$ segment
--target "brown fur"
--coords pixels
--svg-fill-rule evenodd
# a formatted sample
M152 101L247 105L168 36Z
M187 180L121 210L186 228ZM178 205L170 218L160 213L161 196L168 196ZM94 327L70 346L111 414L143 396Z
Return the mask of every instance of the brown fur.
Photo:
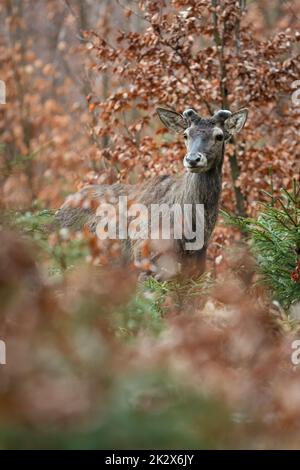
M174 267L174 260L177 267L171 270L173 275L180 269L190 273L195 271L198 275L204 272L207 246L217 220L222 183L222 170L224 155L225 142L234 132L238 128L237 133L246 121L247 114L245 110L232 114L227 111L219 111L214 117L206 119L201 118L192 110L187 110L183 115L167 110L159 109L161 120L171 129L182 133L184 129L189 132L186 159L205 154L207 162L207 167L204 171L192 173L187 172L179 176L164 176L156 177L140 185L134 186L118 184L110 185L92 185L85 188L76 195L83 200L91 200L100 202L103 198L110 200L126 195L136 203L142 203L149 208L151 204L178 204L182 207L186 204L204 204L205 221L204 234L204 245L202 249L197 251L187 251L183 240L172 240L171 245L165 244L151 243L151 257L157 267L159 258L168 256L172 258ZM57 213L56 218L60 225L79 229L85 225L95 232L98 221L94 210L81 207L73 207L68 200L62 207ZM145 240L130 240L129 245L131 258L139 260ZM164 269L161 265L157 271L158 277L168 277L168 273L162 273ZM214 141L215 132L221 133L224 137L222 142ZM241 127L241 118L244 120Z

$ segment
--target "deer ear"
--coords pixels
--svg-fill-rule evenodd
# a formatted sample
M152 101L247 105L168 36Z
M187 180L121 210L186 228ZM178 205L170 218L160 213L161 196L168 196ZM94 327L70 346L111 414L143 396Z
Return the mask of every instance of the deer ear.
M226 119L224 126L225 130L231 135L238 133L244 126L246 122L248 114L248 109L244 108L232 114Z
M166 127L170 130L177 133L182 133L188 126L187 122L182 115L174 111L163 108L157 108L156 110L161 120Z

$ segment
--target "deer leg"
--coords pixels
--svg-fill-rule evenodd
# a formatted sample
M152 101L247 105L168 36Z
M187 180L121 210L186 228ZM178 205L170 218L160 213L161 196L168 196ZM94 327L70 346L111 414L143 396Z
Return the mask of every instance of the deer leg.
M144 280L148 277L154 277L156 280L161 281L167 280L172 278L179 274L181 267L178 261L178 257L174 248L174 246L170 247L169 244L166 246L162 245L159 250L159 243L156 242L152 245L150 242L148 246L150 250L148 254L148 261L149 269L143 272L139 277L140 280ZM136 265L143 267L143 265L140 247L138 246L136 250L134 250L134 258Z
M184 277L190 277L201 276L205 272L206 266L207 251L207 247L203 247L202 249L192 254L185 255L182 261L182 271Z

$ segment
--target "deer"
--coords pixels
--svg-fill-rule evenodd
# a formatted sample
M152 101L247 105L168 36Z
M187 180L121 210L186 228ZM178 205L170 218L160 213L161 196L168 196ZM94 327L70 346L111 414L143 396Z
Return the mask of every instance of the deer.
M129 195L136 201L149 207L153 204L165 204L169 206L176 204L182 207L187 204L194 206L200 203L204 208L204 231L202 247L196 250L188 250L183 239L173 239L171 244L162 244L160 249L157 243L151 247L151 267L144 275L152 275L160 280L168 279L174 277L180 273L184 273L189 276L201 276L205 271L208 245L217 221L222 187L222 173L226 143L245 126L248 115L248 111L245 107L235 112L224 109L217 110L211 117L201 117L194 108L188 108L182 114L170 109L159 107L156 111L161 121L171 132L182 135L185 141L186 151L183 160L184 174L171 176L167 175L157 176L139 185L131 185L116 183L112 185L90 185L75 194L75 199L81 200L86 197L92 198L95 203L94 208L88 207L73 207L70 201L74 200L74 195L65 202L56 214L56 221L63 227L80 229L85 226L92 232L96 232L97 223L99 219L96 208L105 194L110 194L116 198ZM144 241L136 240L126 241L126 256L128 260L139 262ZM172 260L171 267L165 267L164 260L170 261L170 252L172 252ZM175 225L177 220L172 220Z

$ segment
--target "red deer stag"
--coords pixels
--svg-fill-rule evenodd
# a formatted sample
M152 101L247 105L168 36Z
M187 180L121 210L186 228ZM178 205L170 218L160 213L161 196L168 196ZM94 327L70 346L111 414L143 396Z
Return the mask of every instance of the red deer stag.
M191 273L201 274L205 268L206 253L208 244L217 220L219 203L222 185L222 170L224 158L225 143L235 134L242 129L246 121L248 113L246 108L233 113L228 110L219 110L212 117L204 118L198 115L194 109L188 109L181 114L164 108L158 108L157 112L164 125L170 130L184 135L187 150L183 162L186 172L181 175L156 177L140 185L133 186L120 184L108 185L89 185L66 201L56 214L56 218L61 226L79 228L86 226L95 233L101 217L96 209L86 208L83 203L80 207L74 207L74 197L80 201L86 198L93 199L97 206L107 194L113 195L116 200L122 196L128 196L136 202L148 208L152 206L183 208L187 205L194 207L202 204L204 218L202 246L196 249L187 248L187 238L171 237L173 243L165 244L151 243L151 258L157 278L166 278L171 277L180 271ZM146 240L132 239L125 242L126 250L136 262L140 259L141 249ZM191 227L194 234L198 227L195 221L195 213L193 209ZM175 211L172 220L174 236L174 227L182 222L182 218L176 222ZM170 245L172 249L173 260L170 267Z

